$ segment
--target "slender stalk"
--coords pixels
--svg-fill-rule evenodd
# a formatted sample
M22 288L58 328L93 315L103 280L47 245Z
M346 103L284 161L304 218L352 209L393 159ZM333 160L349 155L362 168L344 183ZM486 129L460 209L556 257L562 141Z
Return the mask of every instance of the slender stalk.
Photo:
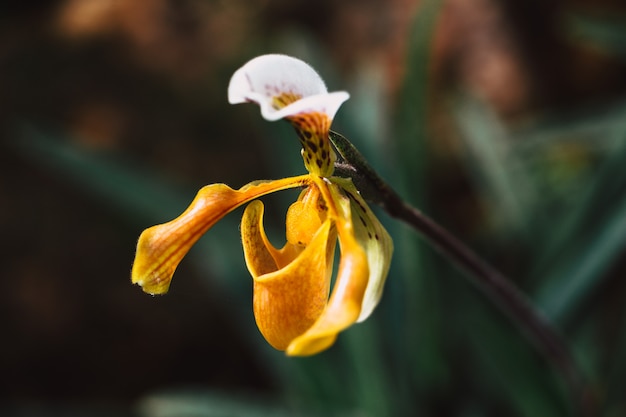
M344 137L331 131L330 138L343 159L336 164L336 173L353 179L365 199L381 206L389 215L408 224L425 238L435 249L459 268L504 312L520 326L526 335L561 375L567 384L573 397L580 402L579 411L580 416L594 416L595 405L586 383L564 340L543 314L536 309L525 295L514 286L513 282L485 261L452 234L406 202L372 169L357 149Z

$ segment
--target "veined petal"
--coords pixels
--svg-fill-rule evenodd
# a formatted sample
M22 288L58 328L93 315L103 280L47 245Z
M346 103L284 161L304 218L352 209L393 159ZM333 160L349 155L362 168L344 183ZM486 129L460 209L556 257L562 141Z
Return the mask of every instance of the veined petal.
M250 60L234 73L228 88L229 102L233 104L247 101L247 96L250 92L267 95L277 92L289 92L299 97L310 96L328 92L325 84L320 76L311 66L296 58L281 54L265 54Z
M234 73L230 81L228 92L228 99L231 104L254 102L260 106L262 115L266 120L273 121L303 113L324 113L332 120L342 103L349 98L349 94L343 91L328 93L324 82L314 69L304 62L298 59L284 55L276 54L270 54L257 57L249 61Z
M364 200L350 179L334 177L330 181L341 186L350 200L352 217L356 239L367 254L369 269L369 277L358 322L364 321L372 312L379 302L383 292L384 285L390 266L393 250L393 242L390 236Z
M146 229L140 236L137 246L137 250L131 276L132 282L140 285L145 292L152 294L161 294L167 292L174 272L179 263L195 242L222 217L239 206L260 196L279 190L307 185L310 181L309 175L300 176L272 181L260 181L247 184L238 190L234 190L224 184L215 184L207 186L201 189L189 207L177 218L169 222Z
M312 355L326 349L334 343L338 333L356 322L359 317L362 303L368 281L369 272L367 255L356 240L350 212L350 202L348 198L342 195L337 185L328 184L323 189L321 184L327 184L321 181L320 189L326 196L327 203L334 206L329 211L334 213L341 251L341 257L337 277L328 304L319 319L303 334L292 341L286 350L287 354L301 356Z
M330 220L325 221L319 228L306 248L290 263L279 270L270 253L271 249L263 228L263 204L257 200L246 207L241 226L246 262L254 280L254 293L253 302L255 318L259 329L268 342L277 349L284 350L294 338L302 334L317 320L327 303L330 281L332 258L334 250L335 234Z

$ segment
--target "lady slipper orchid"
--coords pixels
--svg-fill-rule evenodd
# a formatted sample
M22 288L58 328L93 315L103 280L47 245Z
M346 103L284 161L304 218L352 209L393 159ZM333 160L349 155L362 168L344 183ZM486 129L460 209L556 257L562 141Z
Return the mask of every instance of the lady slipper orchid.
M132 282L140 285L147 293L160 294L167 292L176 267L193 244L219 220L237 207L248 203L243 215L241 231L245 260L253 279L253 310L259 330L272 346L291 355L310 355L320 352L333 344L339 332L369 316L379 301L390 263L393 246L391 238L372 212L350 179L333 176L336 156L328 137L331 123L339 107L350 96L345 92L328 92L320 76L307 64L297 59L282 55L264 55L251 60L233 74L228 90L229 103L254 102L260 106L262 116L269 121L286 119L294 126L302 147L302 155L308 174L271 181L255 181L235 190L224 184L208 185L201 189L187 210L174 220L145 230L140 236L132 272ZM297 187L304 188L297 200L289 207L286 217L286 244L279 250L268 241L263 225L263 204L256 199L271 192ZM340 247L340 259L332 291L330 292L336 241Z

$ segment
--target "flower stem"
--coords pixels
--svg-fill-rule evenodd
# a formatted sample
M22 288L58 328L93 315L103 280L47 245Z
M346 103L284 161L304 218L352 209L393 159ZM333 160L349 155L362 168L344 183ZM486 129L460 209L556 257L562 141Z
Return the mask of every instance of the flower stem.
M535 308L527 297L505 276L484 260L448 231L405 201L385 182L381 179L351 142L338 133L331 131L329 136L343 160L336 163L335 169L338 175L350 177L366 200L381 206L389 215L406 223L418 232L445 257L466 273L471 279L495 304L521 327L524 333L561 375L569 387L573 398L580 402L578 407L579 415L584 416L595 415L595 402L590 394L589 389L565 341L543 314Z

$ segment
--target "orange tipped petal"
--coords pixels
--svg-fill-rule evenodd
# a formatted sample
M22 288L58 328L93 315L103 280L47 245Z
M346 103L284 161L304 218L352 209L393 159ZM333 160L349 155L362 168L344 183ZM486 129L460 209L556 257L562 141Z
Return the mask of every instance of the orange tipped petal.
M336 214L336 225L339 238L341 253L341 258L337 278L328 305L319 318L306 332L292 341L286 350L287 354L300 356L313 355L331 346L334 342L338 333L355 323L360 314L361 306L367 285L369 275L368 260L366 254L357 241L355 237L350 211L350 201L342 195L335 185L331 184L326 189L335 206Z
M325 221L316 232L309 244L294 260L283 268L277 270L271 254L275 249L269 245L263 227L263 205L259 202L253 202L245 210L241 226L246 262L254 280L254 294L253 303L255 318L259 329L269 344L280 350L285 350L292 340L306 331L318 318L326 306L330 283L332 259L336 237L330 220Z
M152 294L162 294L167 292L174 272L181 260L197 240L211 227L225 215L239 206L260 196L279 190L305 185L310 182L309 177L306 175L273 181L262 181L251 183L236 191L224 184L215 184L207 186L201 189L189 207L177 218L169 222L146 229L141 235L138 242L136 255L132 270L131 281L141 286L145 292Z

